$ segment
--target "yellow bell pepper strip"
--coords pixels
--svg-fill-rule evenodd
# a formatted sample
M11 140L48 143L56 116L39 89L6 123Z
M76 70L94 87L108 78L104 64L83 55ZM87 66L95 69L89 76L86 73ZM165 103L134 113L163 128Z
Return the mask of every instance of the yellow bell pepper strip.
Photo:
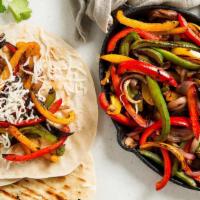
M110 99L111 103L108 108L107 111L108 115L112 114L115 115L120 114L122 107L121 103L116 96L112 95L111 94Z
M187 171L188 169L187 163L183 155L179 150L178 148L169 144L161 142L147 142L145 143L141 145L140 144L140 149L143 149L141 150L146 149L152 148L154 147L161 148L165 149L169 151L178 159L181 164L183 170Z
M151 96L154 102L155 106L158 110L161 116L162 124L162 128L161 135L156 138L157 140L164 141L167 139L168 135L170 132L170 117L169 112L167 108L167 105L161 91L159 86L157 82L148 76L146 77L147 81L147 84L149 88L149 90L151 94Z
M25 43L19 47L14 54L10 60L10 63L12 67L13 71L15 71L15 68L18 64L20 59L27 49L28 45L29 44ZM3 71L1 75L2 80L4 80L8 79L9 75L10 77L10 72L8 66L5 66Z
M183 59L172 53L166 50L158 48L153 48L157 51L162 54L165 59L170 61L175 64L186 69L192 70L196 70L200 69L200 65L199 64L193 63L184 59Z
M162 23L147 23L137 20L129 18L125 16L122 10L119 10L117 13L116 17L117 19L120 23L129 27L135 28L139 28L146 31L160 32L161 31L168 31L172 29L173 29L178 26L179 22L177 21L169 21Z
M174 35L183 34L187 29L187 27L177 27L173 29L168 31L162 32L161 32L158 34L165 35Z
M174 53L174 54L179 56L183 56L194 62L196 61L196 62L200 64L200 53L196 51L186 48L174 48L173 50L172 48L172 53Z
M27 147L32 151L37 151L39 150L39 146L38 145L34 143L30 140L24 135L14 126L10 125L7 130L8 130L8 133L16 138L19 142L23 144Z
M100 58L103 60L113 63L118 64L125 61L134 60L134 59L127 56L116 54L108 54L106 55L102 55Z
M40 114L50 121L55 123L60 124L66 125L74 121L75 117L75 113L72 111L73 112L69 112L69 117L67 118L60 118L56 117L49 111L44 107L41 104L38 100L33 92L31 92L31 98L33 102L34 103L37 110Z

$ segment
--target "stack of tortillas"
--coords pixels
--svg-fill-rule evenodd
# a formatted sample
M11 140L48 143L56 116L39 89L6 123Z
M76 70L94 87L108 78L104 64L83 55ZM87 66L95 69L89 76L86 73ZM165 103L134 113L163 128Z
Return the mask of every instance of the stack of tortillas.
M43 159L37 159L33 161L21 163L9 163L9 167L5 167L5 163L1 158L0 163L0 200L20 200L90 200L94 199L95 189L95 176L93 162L91 154L89 153L96 134L98 114L96 96L93 82L89 70L83 63L81 59L73 48L72 48L61 39L47 33L40 28L21 23L21 24L8 25L0 28L0 32L4 32L6 36L6 40L14 44L19 41L35 41L39 43L41 48L41 57L38 63L44 67L44 71L43 75L47 77L45 83L47 86L53 83L58 97L63 99L63 105L69 105L75 111L76 117L76 122L69 128L76 133L67 140L65 154L60 159L58 163L52 163ZM56 74L53 81L51 76L53 72Z

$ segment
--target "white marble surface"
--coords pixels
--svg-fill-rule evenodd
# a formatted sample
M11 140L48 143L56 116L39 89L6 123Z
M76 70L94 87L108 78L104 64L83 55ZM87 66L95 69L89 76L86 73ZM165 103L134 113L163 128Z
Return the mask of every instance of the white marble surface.
M195 200L200 198L200 192L191 191L180 187L170 182L165 189L160 192L156 192L154 189L154 183L161 178L142 163L135 156L120 149L116 141L116 131L110 119L101 111L99 111L99 123L96 141L92 150L94 155L97 178L97 191L96 200L176 200L189 200L187 199ZM71 44L74 44L73 39L72 41L74 28L68 0L30 0L33 11L33 15L29 22L42 26L48 31L52 32L62 37ZM98 65L98 59L99 53L104 36L104 34L94 25L87 44L80 44L76 47L83 59L90 69L94 80L97 92L99 92ZM0 23L7 23L13 20L3 16L0 19Z

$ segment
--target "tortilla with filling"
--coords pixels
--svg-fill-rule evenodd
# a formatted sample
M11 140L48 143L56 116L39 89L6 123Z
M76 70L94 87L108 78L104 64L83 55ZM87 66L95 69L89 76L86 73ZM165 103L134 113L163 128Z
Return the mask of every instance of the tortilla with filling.
M75 50L67 44L63 40L44 31L40 28L23 23L19 24L12 24L0 27L0 31L6 34L6 40L15 45L18 42L25 41L23 42L35 41L40 45L41 57L34 64L39 66L41 68L44 79L44 86L40 93L43 95L49 91L49 88L53 86L56 91L57 98L62 98L63 100L62 106L68 106L75 112L76 120L70 125L70 129L75 133L66 140L66 149L64 154L56 164L45 160L43 158L25 162L9 162L9 165L1 159L0 162L0 179L33 178L37 179L53 177L64 176L72 172L80 163L90 148L95 136L97 127L97 120L98 116L96 96L93 81L89 71ZM34 81L39 80L39 75L34 77ZM63 113L59 112L57 116L63 116Z

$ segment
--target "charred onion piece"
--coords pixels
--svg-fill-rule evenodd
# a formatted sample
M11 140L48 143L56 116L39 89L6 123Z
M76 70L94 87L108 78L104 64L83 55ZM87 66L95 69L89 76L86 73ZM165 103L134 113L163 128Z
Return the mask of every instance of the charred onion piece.
M173 20L177 20L178 13L177 12L173 10L161 9L154 9L156 10L152 10L149 14L149 20L151 21L162 19Z

